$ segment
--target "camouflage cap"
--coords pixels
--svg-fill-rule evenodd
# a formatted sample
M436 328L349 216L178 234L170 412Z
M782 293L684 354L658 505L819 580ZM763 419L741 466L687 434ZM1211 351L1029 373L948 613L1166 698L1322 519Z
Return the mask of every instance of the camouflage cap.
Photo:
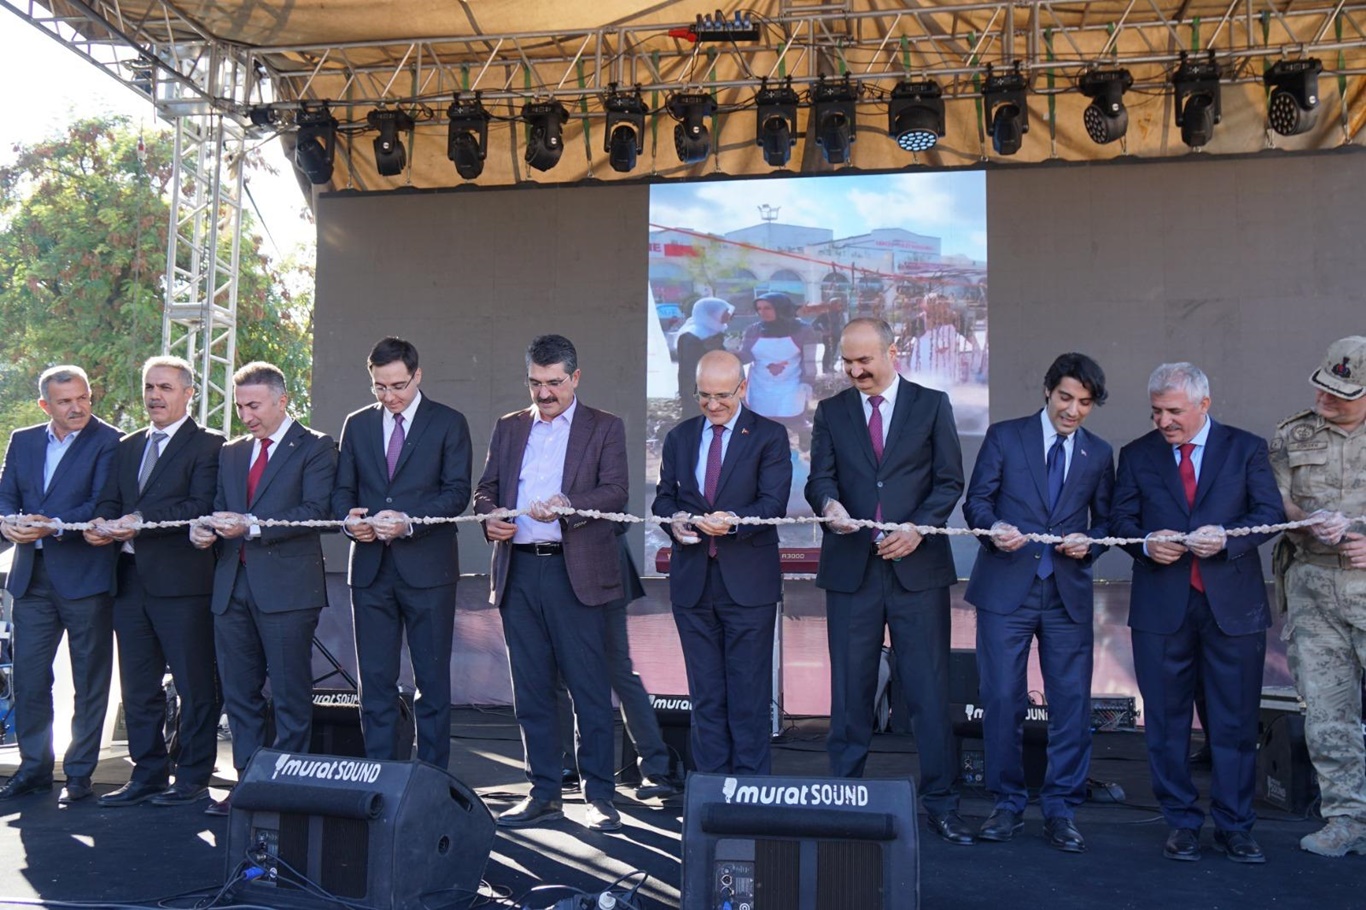
M1355 400L1366 394L1366 336L1348 336L1333 343L1329 348L1321 367L1310 376L1310 383L1315 387L1345 400Z

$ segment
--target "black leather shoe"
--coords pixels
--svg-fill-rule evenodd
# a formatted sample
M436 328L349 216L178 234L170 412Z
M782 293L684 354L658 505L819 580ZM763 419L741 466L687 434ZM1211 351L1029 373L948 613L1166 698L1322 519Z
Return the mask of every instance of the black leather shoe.
M117 808L133 806L148 800L160 793L167 787L164 783L141 782L131 781L112 792L99 797L98 802L101 807L113 807Z
M673 781L667 778L652 778L647 776L642 779L641 783L635 790L636 797L640 799L663 798L674 796L681 792L681 787Z
M90 797L93 792L91 778L87 777L67 778L65 786L58 798L59 805L67 805Z
M956 811L940 815L927 814L927 823L931 831L950 843L958 845L971 845L975 843L975 836L969 826Z
M1193 767L1200 768L1212 768L1212 754L1208 742L1189 755L1188 760L1189 764Z
M1073 853L1083 853L1086 848L1084 839L1076 827L1072 819L1060 817L1045 819L1043 835L1050 846L1064 852Z
M15 775L0 788L0 801L9 800L36 793L50 792L53 785L52 777L41 777L34 775Z
M504 827L525 827L543 824L563 818L562 802L558 800L545 800L528 796L513 808L501 814L497 820L497 825Z
M186 805L208 798L209 794L208 787L177 783L150 798L151 805L162 807Z
M1168 859L1179 861L1196 861L1200 859L1201 853L1198 830L1179 828L1171 830L1164 846L1163 856Z
M978 840L993 842L1005 842L1011 840L1013 836L1021 831L1024 825L1021 814L1015 812L1011 810L998 808L994 810L981 826L977 835Z
M589 828L600 831L613 831L621 829L622 825L619 812L612 804L610 800L589 800L586 816L586 823Z
M1215 848L1226 855L1233 862L1249 864L1262 864L1266 862L1265 854L1249 832L1215 830L1213 839Z
M217 817L228 817L231 813L231 792L221 800L211 800L209 805L205 808L204 813L206 816Z

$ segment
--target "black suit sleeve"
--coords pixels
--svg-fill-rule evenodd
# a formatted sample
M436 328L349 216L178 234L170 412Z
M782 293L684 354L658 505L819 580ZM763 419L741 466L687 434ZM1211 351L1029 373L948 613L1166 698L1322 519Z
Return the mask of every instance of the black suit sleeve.
M785 518L791 489L792 473L792 460L786 430L778 426L774 432L768 434L760 454L756 498L750 503L730 510L740 517L767 518ZM772 526L756 525L740 525L736 527L736 535L742 539L767 530Z
M107 519L113 519L121 517L126 513L124 509L122 493L120 485L120 465L123 448L126 444L122 440L116 448L113 464L100 494L99 500L96 504L93 517ZM209 502L212 506L212 494Z
M1130 446L1125 446L1120 452L1110 516L1110 523L1113 536L1138 539L1146 537L1149 531L1140 525L1142 510L1142 493L1137 482L1133 463L1135 456ZM1142 543L1123 544L1123 549L1135 560L1157 565L1144 552Z
M658 517L669 518L677 512L682 511L677 495L678 485L678 458L676 451L679 447L674 430L665 438L661 463L659 480L656 489L656 495L652 504L652 512ZM673 540L673 529L671 524L666 523L659 526Z
M805 497L815 515L821 516L827 499L839 500L839 491L836 476L836 461L834 441L828 423L827 404L836 399L828 399L818 404L814 417L811 443L809 476L804 489Z
M356 421L356 415L351 415L345 421L340 439L340 447L335 480L335 485L331 499L332 516L339 520L346 518L350 510L359 506L359 479L355 448L356 431L352 424Z
M330 436L322 435L314 438L313 443L303 455L304 461L300 476L300 504L266 517L286 521L328 520L331 516L330 506L337 465L337 446ZM261 527L261 539L278 540L296 536L305 536L319 533L319 528L303 526Z
M472 450L468 424L463 414L452 409L449 413L449 424L442 437L440 487L435 496L427 502L421 511L409 513L410 517L454 517L460 515L471 502ZM421 537L440 526L434 525L414 524L412 537Z
M938 393L933 427L931 431L932 459L932 475L930 492L910 516L911 523L923 526L941 526L947 523L964 490L961 447L957 433L951 405L946 394Z
M209 514L214 504L218 477L218 456L224 440L219 435L201 430L192 444L192 463L189 476L189 485L184 497L179 500L155 503L142 510L143 520L149 522L164 522L188 520ZM184 526L140 531L138 537L149 537L173 535L182 536L187 532Z

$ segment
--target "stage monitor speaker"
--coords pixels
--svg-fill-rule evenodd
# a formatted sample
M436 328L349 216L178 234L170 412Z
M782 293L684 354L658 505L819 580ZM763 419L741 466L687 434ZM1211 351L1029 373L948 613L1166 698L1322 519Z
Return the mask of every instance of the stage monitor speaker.
M683 826L681 910L715 910L722 907L752 910L915 910L920 906L916 800L911 780L864 780L718 775L697 773L688 777Z
M309 751L316 754L340 756L366 757L358 693L352 689L314 688L312 694L313 708ZM415 719L412 693L401 691L398 700L399 719L395 731L395 755L413 757L415 745ZM275 726L273 703L268 703L265 742L273 742L275 738Z
M1257 798L1281 810L1296 814L1306 813L1319 797L1317 781L1305 742L1304 731L1304 715L1297 710L1281 711L1262 708L1262 734L1257 756L1256 771L1256 794Z
M679 781L695 769L691 753L691 701L689 695L649 695L663 740L670 753L670 774ZM627 732L623 728L621 754L618 777L620 783L631 785L641 782L637 751Z
M368 907L377 910L425 910L436 907L468 907L476 896L495 835L494 819L474 792L443 770L421 762L377 761L325 755L294 754L262 749L256 752L234 791L227 840L227 875L231 897L239 903L296 908Z

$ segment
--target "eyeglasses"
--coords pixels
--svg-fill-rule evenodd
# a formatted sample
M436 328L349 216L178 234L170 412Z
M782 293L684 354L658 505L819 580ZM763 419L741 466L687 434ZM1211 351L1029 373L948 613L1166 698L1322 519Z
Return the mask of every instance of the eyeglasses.
M562 378L546 381L540 381L528 378L526 382L529 389L534 392L538 392L544 388L548 388L552 390L557 390L563 386L569 381L571 377Z
M743 383L743 381L730 392L716 393L706 393L695 390L694 396L699 403L705 404L710 402L727 403L736 397L740 387Z
M401 393L407 389L413 380L411 378L402 382L396 383L390 385L378 384L372 384L370 388L374 395L381 396L390 393Z

